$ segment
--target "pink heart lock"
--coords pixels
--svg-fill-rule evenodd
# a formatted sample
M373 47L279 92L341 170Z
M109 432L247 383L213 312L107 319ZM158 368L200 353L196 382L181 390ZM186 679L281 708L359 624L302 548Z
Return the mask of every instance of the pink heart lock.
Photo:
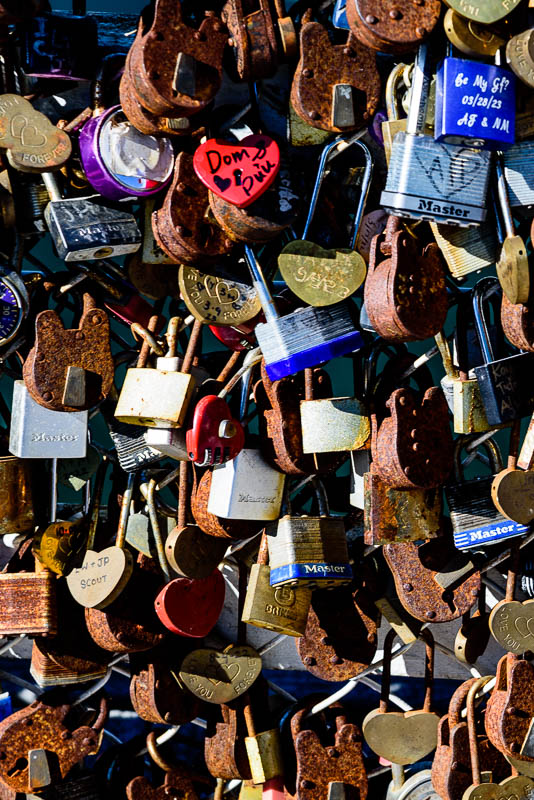
M243 208L249 205L268 189L273 182L280 168L280 153L277 143L267 135L252 134L235 143L217 139L209 139L198 147L193 156L193 166L198 177L213 193L239 208Z
M177 578L171 581L162 588L155 600L155 610L162 624L173 633L186 637L197 638L202 638L210 632L216 623L223 608L225 593L225 582L220 570L216 569L208 577L199 579Z

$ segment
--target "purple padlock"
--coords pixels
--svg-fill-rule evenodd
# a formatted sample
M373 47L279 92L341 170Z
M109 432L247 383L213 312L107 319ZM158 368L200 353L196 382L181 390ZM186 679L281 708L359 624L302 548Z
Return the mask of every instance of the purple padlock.
M80 132L79 143L82 165L91 186L104 197L115 201L130 197L147 197L157 193L166 187L172 178L174 162L174 154L171 139L164 137L156 137L139 132L129 122L120 106L115 106L88 120Z

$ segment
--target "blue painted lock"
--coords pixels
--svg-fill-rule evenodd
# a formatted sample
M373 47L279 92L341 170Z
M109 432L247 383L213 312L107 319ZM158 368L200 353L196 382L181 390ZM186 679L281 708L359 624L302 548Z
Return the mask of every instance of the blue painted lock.
M338 29L345 30L350 30L349 25L347 20L346 11L346 6L347 0L336 0L335 6L333 12L332 21L333 27Z
M446 57L438 69L436 79L435 140L456 144L462 144L492 150L499 150L511 146L515 140L515 76L505 68L464 59Z

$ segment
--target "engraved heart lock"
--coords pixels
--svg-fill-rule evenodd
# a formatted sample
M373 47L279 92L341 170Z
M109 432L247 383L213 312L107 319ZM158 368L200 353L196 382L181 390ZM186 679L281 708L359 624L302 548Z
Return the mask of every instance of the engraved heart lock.
M243 694L254 682L261 672L261 657L253 648L247 645L230 645L222 652L212 649L201 649L193 651L186 656L182 663L179 673L180 680L191 692L204 701L217 704L230 702Z

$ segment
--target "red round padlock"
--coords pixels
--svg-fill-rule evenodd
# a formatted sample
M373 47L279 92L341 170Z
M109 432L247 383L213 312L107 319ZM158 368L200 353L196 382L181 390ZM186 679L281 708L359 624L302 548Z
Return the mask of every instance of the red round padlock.
M223 463L236 457L243 448L245 440L244 429L238 420L233 419L232 414L226 402L221 398L215 395L207 395L198 402L194 411L192 426L186 433L186 445L189 457L193 461L200 466L205 466Z
M155 603L155 610L162 624L173 633L186 637L197 638L202 638L210 632L216 623L223 607L225 594L225 584L223 576L216 568L210 576L198 579L176 578L165 585L156 598Z

